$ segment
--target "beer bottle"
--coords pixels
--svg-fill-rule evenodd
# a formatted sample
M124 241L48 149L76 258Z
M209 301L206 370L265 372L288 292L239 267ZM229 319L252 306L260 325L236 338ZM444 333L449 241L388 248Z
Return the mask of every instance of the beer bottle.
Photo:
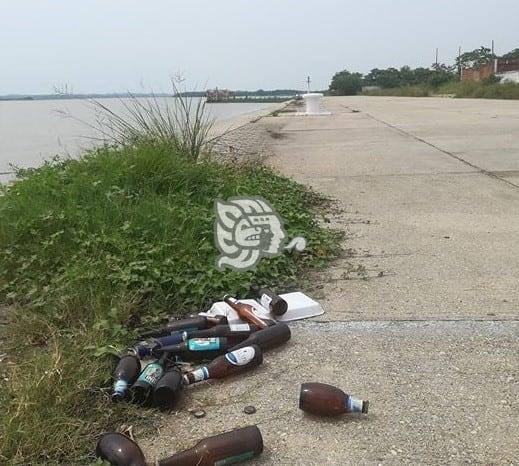
M190 339L180 344L165 346L156 351L163 352L167 352L172 355L179 356L184 361L198 361L208 359L213 359L217 356L224 354L228 351L229 343L228 339L224 337L218 337L214 338L200 338Z
M178 331L207 329L214 325L227 324L227 318L224 316L208 316L194 315L184 319L172 319L164 326L151 329L140 333L139 338L144 339L152 337L160 337L168 335Z
M153 340L136 345L133 349L136 355L140 360L154 357L158 357L160 348L164 346L168 346L176 344L183 342L182 332L178 331L166 336L153 339Z
M146 461L141 449L136 443L126 436L120 433L111 432L103 434L99 440L96 447L96 456L108 462L112 465L139 466L146 466Z
M182 339L185 341L191 338L224 337L229 337L232 339L238 339L238 341L244 340L246 338L252 333L260 329L258 326L249 324L232 324L228 325L218 325L206 330L200 330L186 331L182 332Z
M251 291L255 299L257 299L262 306L273 314L279 316L285 314L288 308L288 303L282 298L269 289L267 288L261 288L256 285L251 286Z
M174 407L179 400L182 388L182 375L180 369L175 366L165 371L155 387L153 391L153 400L155 405L163 409L170 409Z
M240 373L244 372L261 364L263 360L262 350L256 345L252 345L230 352L215 359L207 365L185 374L183 380L185 385L189 385L203 380L215 378L223 378Z
M261 433L257 426L249 426L204 439L199 442L192 448L178 453L167 458L163 459L158 462L158 466L203 466L228 465L244 461L257 456L263 451L263 442Z
M291 336L291 332L289 326L282 322L278 322L278 323L253 333L244 341L232 347L229 351L231 351L255 344L260 347L262 351L264 351L279 346L289 340Z
M124 355L119 361L115 369L113 377L114 381L112 398L116 401L122 400L126 397L129 388L137 379L141 371L141 365L139 359L133 355Z
M301 387L299 402L299 406L302 410L316 415L325 416L334 416L346 413L368 413L369 402L354 397L345 393L340 389L330 385L319 383L303 383Z
M224 296L224 301L234 310L235 310L240 318L247 323L255 325L261 328L267 327L267 324L263 320L256 316L251 305L246 304L242 303L228 295Z
M145 367L134 384L131 389L133 395L133 399L136 403L145 404L149 401L152 390L162 376L167 362L168 353L164 352L160 358L149 364Z

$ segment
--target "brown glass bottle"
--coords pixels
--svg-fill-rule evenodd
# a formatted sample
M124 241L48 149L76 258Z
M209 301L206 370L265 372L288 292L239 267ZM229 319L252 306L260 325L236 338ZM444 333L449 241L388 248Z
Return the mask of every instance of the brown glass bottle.
M369 401L364 401L347 394L338 388L327 384L317 383L303 383L301 387L299 402L299 406L302 410L316 415L325 416L335 416L347 413L368 413Z
M146 466L146 461L141 449L136 443L126 436L120 433L104 433L98 442L96 449L96 456L107 461L112 465L117 466Z
M114 381L112 398L115 402L126 398L128 391L131 386L138 378L141 371L141 365L139 359L134 355L124 355L119 361L114 372L113 377Z
M261 328L267 327L267 324L261 319L253 313L253 306L243 303L242 303L228 295L224 296L224 300L238 315L242 320L250 324L256 325Z
M215 358L212 362L207 365L185 374L183 378L185 385L189 385L203 380L217 378L223 378L247 371L261 364L263 360L263 355L261 349L256 345L252 345L228 353L222 356Z
M199 442L192 448L176 454L170 457L163 459L158 462L158 466L219 466L228 465L244 461L259 455L263 450L263 442L261 433L257 426L250 426L204 439Z
M152 337L161 337L169 335L176 331L197 330L207 329L215 325L227 324L227 318L224 316L206 316L194 315L187 318L171 320L164 326L151 329L140 333L139 338L142 339L146 339Z
M269 289L267 288L261 288L256 285L251 286L251 291L254 297L264 308L268 310L273 314L279 316L285 314L288 308L288 303L282 298Z
M183 386L182 383L182 375L180 369L177 367L171 367L166 371L153 389L153 399L154 405L162 409L170 409L174 407L179 400Z
M244 341L232 347L229 351L233 351L248 346L257 345L264 351L282 345L291 338L291 332L289 326L281 322L276 323L276 324L260 330L252 334Z

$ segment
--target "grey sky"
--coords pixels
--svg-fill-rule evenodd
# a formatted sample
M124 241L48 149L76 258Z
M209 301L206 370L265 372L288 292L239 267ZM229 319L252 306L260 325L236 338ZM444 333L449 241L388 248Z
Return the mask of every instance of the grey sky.
M180 69L192 84L226 87L236 89L303 88L306 74L312 75L314 88L326 88L334 72L344 68L364 72L376 67L430 65L434 59L435 47L439 47L441 61L451 62L460 44L466 51L496 40L496 52L502 53L519 46L517 22L519 15L519 0L356 0L256 0L145 0L0 0L0 94L17 93L50 93L55 85L66 83L73 86L75 92L102 92L139 90L142 83L157 90L167 90L168 76Z

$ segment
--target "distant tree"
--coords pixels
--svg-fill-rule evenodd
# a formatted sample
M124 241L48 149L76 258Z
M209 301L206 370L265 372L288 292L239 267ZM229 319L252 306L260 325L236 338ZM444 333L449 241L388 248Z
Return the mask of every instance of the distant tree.
M462 55L456 58L456 65L458 69L463 68L471 68L478 69L485 65L490 63L497 56L494 54L492 54L491 49L483 46L472 51L463 53Z
M383 70L376 68L372 70L366 75L365 80L366 85L374 85L379 86L383 88L388 88L399 87L402 83L401 74L399 70L395 68L390 67L390 68Z
M515 48L515 49L503 55L502 58L509 59L519 58L519 48Z
M455 72L456 66L449 66L445 64L440 63L436 63L432 65L427 78L427 83L434 87L436 87L453 80L458 76Z
M329 87L330 92L335 95L354 95L362 90L362 74L358 73L352 73L346 70L336 73L333 77L331 83Z

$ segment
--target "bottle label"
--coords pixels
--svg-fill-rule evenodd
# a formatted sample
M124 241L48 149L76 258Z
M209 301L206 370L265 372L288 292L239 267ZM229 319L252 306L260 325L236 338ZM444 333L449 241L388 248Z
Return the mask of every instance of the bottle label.
M126 393L128 388L128 384L125 380L119 379L114 384L114 394L121 395L127 394Z
M195 382L197 382L208 379L209 377L209 373L207 367L203 367L195 370L191 373L193 377Z
M192 339L188 340L188 349L192 351L207 351L216 350L220 349L220 338L215 337L211 338L204 338Z
M155 386L162 375L164 371L161 365L157 363L151 363L145 368L139 377L138 380L146 383L152 386Z
M229 457L226 458L215 462L213 466L222 466L229 465L245 461L254 457L254 451L250 451L241 454Z
M352 396L348 396L347 399L346 408L348 412L357 413L355 412L361 413L362 411L363 404L363 400L361 400Z
M249 346L227 353L225 356L228 362L234 365L241 366L246 364L250 362L254 358L255 354L255 349Z
M260 298L260 303L264 308L268 310L270 309L270 305L272 301L272 298L266 294L262 294Z
M230 324L229 327L231 332L237 332L246 331L250 331L251 329L249 324Z

